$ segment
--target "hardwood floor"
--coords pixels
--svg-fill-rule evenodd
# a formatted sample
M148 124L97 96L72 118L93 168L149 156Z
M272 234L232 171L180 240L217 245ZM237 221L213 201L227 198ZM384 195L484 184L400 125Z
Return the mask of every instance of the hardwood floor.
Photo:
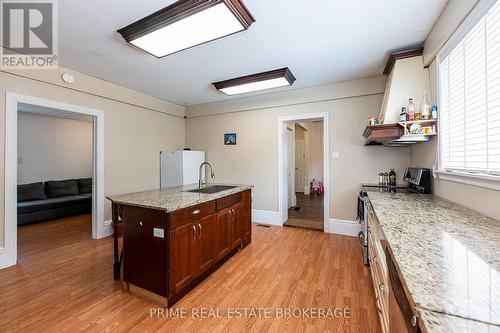
M157 311L156 305L121 291L120 283L112 280L112 239L92 240L90 236L91 225L88 216L66 219L19 228L19 265L0 271L0 332L61 332L65 331L150 332L158 331L181 332L298 332L302 331L327 332L380 332L378 317L368 268L363 265L357 239L297 228L263 227L253 226L253 239L251 244L232 258L172 308L181 317L184 310L186 318L150 316L150 311ZM350 316L335 318L276 318L276 312L284 308L350 308ZM243 312L245 308L254 308L250 316L228 320L228 309L235 308ZM192 312L200 314L203 309L217 311L222 318L197 318L192 316ZM257 309L269 308L271 318L256 317Z
M288 210L289 219L283 224L286 226L306 228L318 230L324 230L324 211L323 207L324 196L312 195L306 195L302 193L296 193L296 207L301 208L297 211L294 206Z

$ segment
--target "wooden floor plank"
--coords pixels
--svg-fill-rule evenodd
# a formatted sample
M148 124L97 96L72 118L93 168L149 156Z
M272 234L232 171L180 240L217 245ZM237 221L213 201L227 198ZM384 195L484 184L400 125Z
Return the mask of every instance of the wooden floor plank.
M186 311L188 318L166 318L150 317L150 312L156 305L121 291L120 283L112 280L112 239L92 240L90 216L80 216L35 225L20 227L18 231L19 256L18 265L0 271L0 332L156 332L160 331L187 332L380 332L369 271L362 263L361 252L356 239L298 228L253 227L253 242L227 262L175 305L173 309ZM350 318L279 318L275 315L282 309L334 308L350 307ZM271 318L251 316L228 319L228 310L235 309L269 309ZM202 309L217 309L223 318L192 318L191 313Z

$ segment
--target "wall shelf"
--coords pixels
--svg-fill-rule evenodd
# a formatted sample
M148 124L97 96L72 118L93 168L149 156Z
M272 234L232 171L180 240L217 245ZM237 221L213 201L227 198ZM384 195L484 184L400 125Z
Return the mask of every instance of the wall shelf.
M429 119L427 120L418 120L412 121L398 122L399 125L403 127L404 131L403 137L408 138L414 137L429 136L427 137L436 136L437 134L437 124L438 120L436 119ZM417 124L421 126L422 127L430 126L434 126L434 132L428 133L410 133L410 128L413 124Z

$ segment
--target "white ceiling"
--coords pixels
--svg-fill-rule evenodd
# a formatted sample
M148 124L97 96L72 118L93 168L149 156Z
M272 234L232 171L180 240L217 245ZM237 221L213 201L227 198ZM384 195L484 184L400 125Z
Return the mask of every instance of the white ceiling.
M59 2L59 57L60 65L179 104L192 105L240 97L228 97L212 88L211 82L283 67L289 67L297 79L293 86L274 90L286 90L381 74L389 51L419 44L424 40L447 0L286 0L243 0L257 21L247 31L160 59L141 52L127 45L116 30L174 2L173 0L65 0Z

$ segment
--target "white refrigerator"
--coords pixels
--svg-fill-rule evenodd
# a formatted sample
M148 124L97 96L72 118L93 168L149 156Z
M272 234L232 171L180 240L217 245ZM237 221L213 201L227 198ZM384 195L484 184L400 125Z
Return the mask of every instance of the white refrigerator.
M175 150L160 151L160 188L198 183L199 177L199 167L205 160L205 152L201 151ZM203 166L202 174L203 180L205 177L204 168Z

